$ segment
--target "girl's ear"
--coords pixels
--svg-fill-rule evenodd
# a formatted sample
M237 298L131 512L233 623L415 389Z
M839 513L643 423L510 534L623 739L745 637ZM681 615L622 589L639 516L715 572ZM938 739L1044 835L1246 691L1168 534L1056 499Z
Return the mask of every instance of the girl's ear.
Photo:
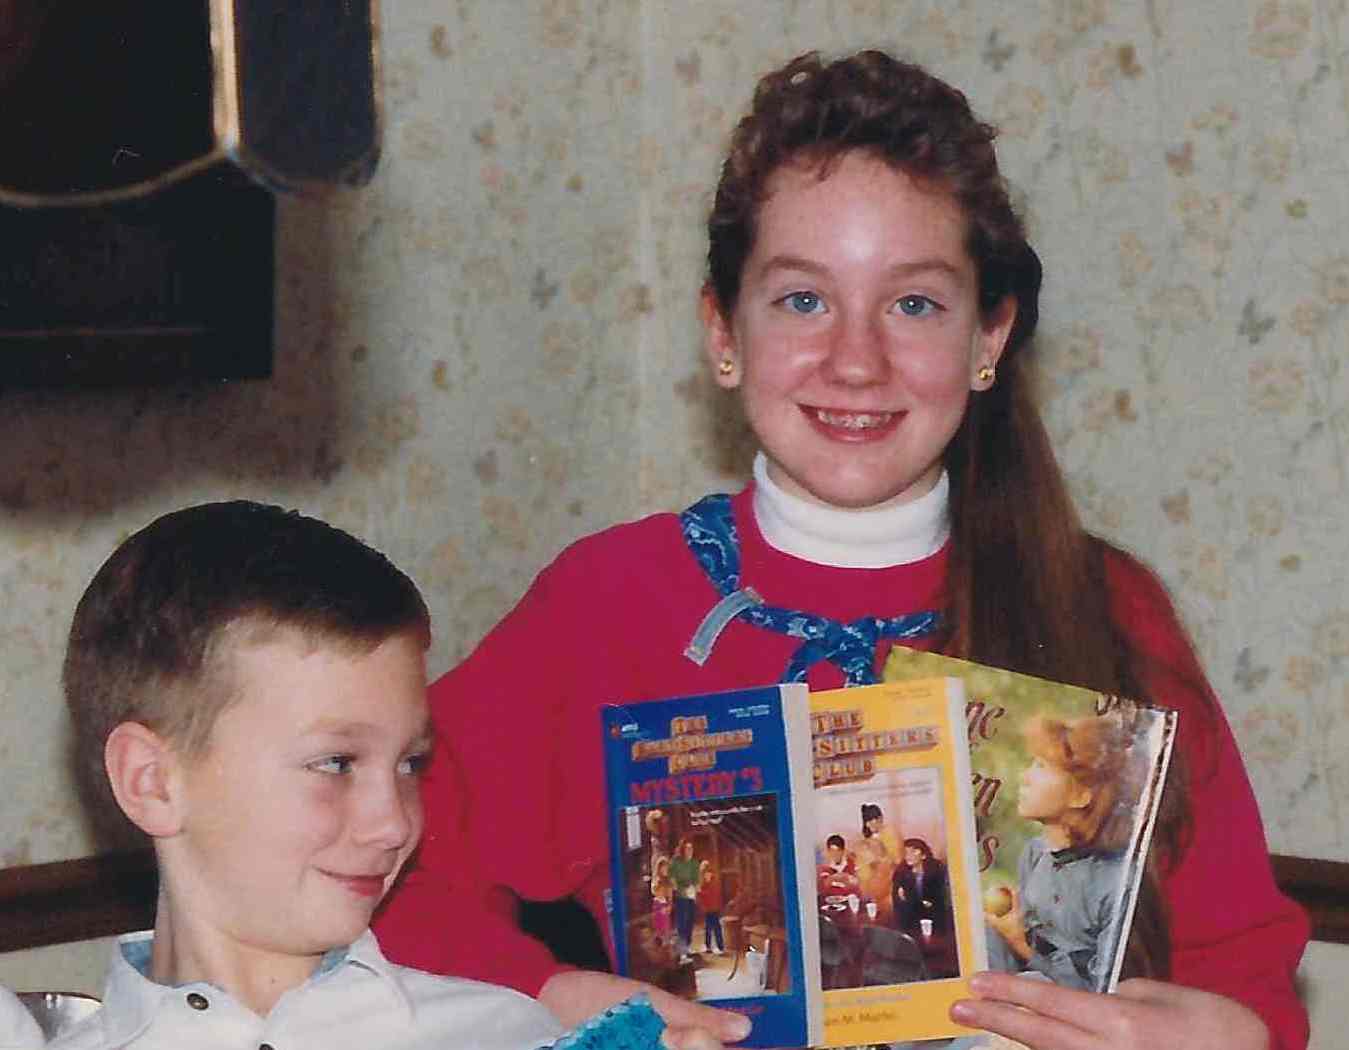
M993 385L996 368L1005 349L1019 310L1018 302L1012 294L1004 296L989 316L981 322L976 333L973 351L971 388L975 390L983 390Z
M1094 798L1094 790L1080 783L1075 783L1069 792L1067 798L1068 807L1075 810L1082 810L1090 806Z
M123 811L134 824L151 837L160 838L176 835L182 828L181 801L178 797L176 776L179 760L176 750L168 740L143 724L129 721L118 724L110 733L104 746L104 765L114 797Z
M704 331L704 353L711 367L714 382L724 389L734 389L740 385L742 371L730 320L723 312L715 294L710 285L704 285L700 297L700 316Z

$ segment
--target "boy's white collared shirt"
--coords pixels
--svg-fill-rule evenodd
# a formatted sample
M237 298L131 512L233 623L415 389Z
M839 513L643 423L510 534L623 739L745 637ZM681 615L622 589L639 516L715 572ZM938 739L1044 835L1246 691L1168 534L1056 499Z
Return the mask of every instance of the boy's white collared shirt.
M418 1050L451 1046L465 1050L529 1050L554 1041L563 1031L546 1007L514 990L469 980L437 976L393 964L386 960L369 930L344 952L330 952L311 979L283 995L266 1018L260 1017L218 988L203 982L170 987L153 982L144 975L153 933L149 931L120 937L105 986L102 1009L49 1044L50 1050L181 1050L184 1046L199 1050L369 1050Z
M16 996L7 989L0 987L0 1050L37 1050L44 1045L44 1038L36 1022Z

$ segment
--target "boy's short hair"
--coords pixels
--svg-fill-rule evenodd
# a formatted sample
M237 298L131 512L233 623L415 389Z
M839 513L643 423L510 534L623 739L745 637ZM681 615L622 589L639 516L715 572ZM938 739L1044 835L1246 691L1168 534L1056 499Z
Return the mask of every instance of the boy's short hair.
M846 843L844 837L838 834L831 834L826 841L826 848L835 847L842 849L846 849Z
M104 770L103 753L108 734L121 722L139 721L192 755L202 753L220 713L237 697L230 665L222 660L238 642L263 641L282 628L298 631L313 644L334 644L355 652L369 652L395 634L412 633L429 646L429 613L417 586L386 557L340 529L294 511L247 501L203 504L163 515L122 542L93 577L75 610L63 667L63 688L74 726L77 763L93 804L117 814Z

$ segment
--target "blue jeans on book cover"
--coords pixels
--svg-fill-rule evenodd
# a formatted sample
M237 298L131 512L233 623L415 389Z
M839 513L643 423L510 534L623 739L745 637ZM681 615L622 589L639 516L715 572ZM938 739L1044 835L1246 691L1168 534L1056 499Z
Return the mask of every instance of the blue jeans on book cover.
M711 951L714 937L717 952L724 952L723 932L721 925L720 911L705 911L704 937L705 951Z
M674 898L674 914L679 952L682 955L690 953L695 916L695 901L677 892Z

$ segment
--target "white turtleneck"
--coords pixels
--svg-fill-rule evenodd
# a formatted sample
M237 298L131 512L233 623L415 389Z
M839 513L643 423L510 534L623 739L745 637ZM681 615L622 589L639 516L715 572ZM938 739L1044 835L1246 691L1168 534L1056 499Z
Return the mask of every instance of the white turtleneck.
M944 470L931 491L915 500L899 504L858 510L832 507L810 502L783 489L769 477L765 453L759 451L753 463L753 475L756 483L753 498L754 515L764 539L776 550L818 564L848 568L879 569L919 561L937 552L949 537L949 478Z

